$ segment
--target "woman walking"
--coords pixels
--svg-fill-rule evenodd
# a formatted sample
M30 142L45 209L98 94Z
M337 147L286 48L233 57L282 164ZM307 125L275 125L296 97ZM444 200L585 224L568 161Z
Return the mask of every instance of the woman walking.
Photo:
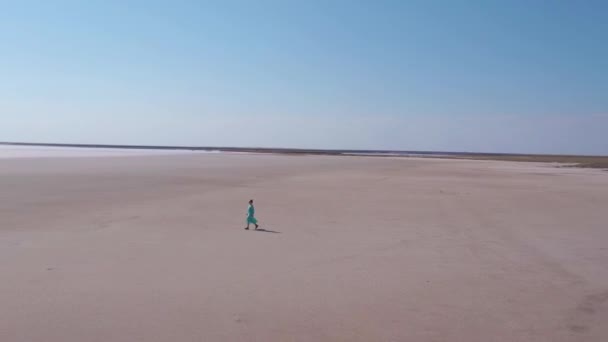
M259 227L257 219L255 217L255 209L253 204L253 200L249 200L249 206L247 212L247 225L245 229L245 230L249 230L249 228L250 224L254 224L257 231L258 227Z

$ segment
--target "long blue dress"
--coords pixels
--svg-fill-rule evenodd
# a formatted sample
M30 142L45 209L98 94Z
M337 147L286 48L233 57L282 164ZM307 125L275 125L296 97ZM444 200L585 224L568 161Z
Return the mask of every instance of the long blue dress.
M249 205L247 213L247 223L248 225L251 224L257 225L258 222L256 218L255 217L255 209L253 205Z

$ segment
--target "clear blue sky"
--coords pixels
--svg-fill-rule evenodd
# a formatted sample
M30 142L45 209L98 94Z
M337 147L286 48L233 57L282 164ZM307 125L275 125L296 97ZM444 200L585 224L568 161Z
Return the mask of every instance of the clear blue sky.
M608 1L329 1L242 1L0 1L0 141L290 147L608 154Z

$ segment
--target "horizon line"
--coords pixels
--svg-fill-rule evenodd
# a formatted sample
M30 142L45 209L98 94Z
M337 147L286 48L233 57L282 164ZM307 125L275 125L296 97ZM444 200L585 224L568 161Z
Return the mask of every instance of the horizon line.
M301 154L349 155L351 153L386 154L390 153L406 155L409 154L434 155L450 155L454 156L459 155L496 156L550 156L573 157L608 157L608 155L565 154L515 153L485 152L449 151L425 151L382 149L322 149L300 148L268 147L241 147L219 146L195 146L173 145L143 145L121 144L94 144L72 143L45 143L23 142L6 142L0 141L0 145L5 146L28 146L51 147L95 148L130 149L182 150L201 151L241 152L276 153Z

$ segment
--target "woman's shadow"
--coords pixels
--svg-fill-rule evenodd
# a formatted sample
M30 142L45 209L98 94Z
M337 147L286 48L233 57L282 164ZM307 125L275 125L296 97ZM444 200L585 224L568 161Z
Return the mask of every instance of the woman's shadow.
M272 233L277 234L281 233L281 232L270 230L265 229L261 228L257 228L259 229L253 229L253 231L259 232Z

